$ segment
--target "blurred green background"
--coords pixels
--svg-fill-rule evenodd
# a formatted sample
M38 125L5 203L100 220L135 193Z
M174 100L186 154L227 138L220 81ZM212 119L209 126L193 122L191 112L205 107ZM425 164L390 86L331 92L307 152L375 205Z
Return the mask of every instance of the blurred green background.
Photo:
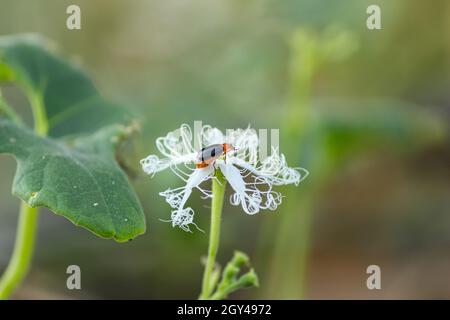
M121 244L101 239L61 218L42 209L34 262L28 278L15 294L14 298L196 298L199 292L202 272L200 258L207 250L207 235L199 232L188 234L158 220L170 216L170 209L157 192L180 185L182 181L168 171L151 178L140 173L139 159L156 152L155 139L182 124L199 120L222 129L239 127L280 128L281 148L291 166L304 166L312 174L299 186L281 188L286 197L277 211L248 216L238 207L225 204L219 262L226 263L236 248L248 253L260 277L261 287L236 293L233 298L450 298L450 149L447 131L450 115L450 1L438 0L429 3L417 0L377 1L226 0L154 1L141 0L79 1L51 0L0 0L0 35L28 32L39 33L52 40L63 56L78 61L91 76L105 97L137 112L142 125L141 133L122 155L134 172L132 179L147 216L148 232L129 243ZM0 155L0 271L5 268L12 250L20 201L9 194L16 163L11 157ZM23 94L15 87L5 87L4 95L31 124L31 114ZM198 225L205 230L209 224L209 204L196 193L192 202ZM72 264L80 265L82 272L82 291L69 291L66 287L66 267ZM78 3L82 14L82 30L66 30L66 6ZM372 264L380 265L382 274L382 290L368 290L366 286L366 267ZM371 3L381 6L382 30L366 29L366 9Z

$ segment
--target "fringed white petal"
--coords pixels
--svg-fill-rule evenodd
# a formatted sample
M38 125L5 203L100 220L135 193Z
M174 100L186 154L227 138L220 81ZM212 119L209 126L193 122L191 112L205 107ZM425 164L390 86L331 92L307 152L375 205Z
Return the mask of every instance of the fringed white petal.
M184 231L191 232L189 225L195 223L193 222L194 216L194 212L192 208L188 207L189 208L180 209L172 211L171 215L171 219L172 225L173 227L177 227L177 226L184 230Z
M261 166L258 168L259 174L271 180L274 185L282 185L293 184L298 185L309 173L306 169L302 168L292 168L288 167L287 163L283 154L278 154L277 152L273 152L271 156L268 157L261 162Z
M255 166L258 162L259 138L256 130L252 129L249 126L247 129L243 129L227 130L226 138L226 142L232 144L237 150L237 157Z
M214 144L221 144L225 142L226 142L223 133L218 129L212 127L208 125L204 125L199 133L200 137L200 141L202 142L202 146L205 147Z
M203 126L198 135L194 137L190 127L184 124L178 129L169 133L164 137L160 137L155 141L158 149L165 158L160 158L155 155L151 155L141 161L142 168L147 174L152 175L169 167L179 178L186 182L185 186L174 189L169 189L160 193L172 208L170 221L174 227L177 226L186 231L191 231L189 227L192 223L198 228L193 221L194 217L194 209L185 206L194 188L198 189L208 198L212 198L211 191L200 188L200 184L214 175L214 167L218 166L234 191L230 199L232 205L241 205L244 211L249 214L256 214L262 209L275 210L282 201L281 194L272 190L273 185L299 184L308 175L308 171L302 168L292 168L288 166L284 156L273 150L272 155L264 159L259 159L259 138L256 130L249 128L243 129L227 130L225 136L219 129L208 126ZM236 149L228 152L224 158L218 159L213 164L201 169L195 167L197 156L199 150L194 150L192 141L196 138L195 149L215 144L229 143Z
M274 152L273 154L262 161L259 166L255 166L245 161L238 157L232 157L226 161L248 170L257 176L265 178L269 182L274 185L282 185L293 184L297 185L306 178L309 173L305 168L289 168L284 156Z
M193 137L191 129L188 125L184 124L178 129L170 132L164 137L160 137L156 140L156 144L159 151L166 157L170 159L174 158L178 158L188 154L194 153L195 151L192 145L192 139Z
M272 189L273 184L273 177L266 177L262 175L259 175L259 171L254 167L237 158L234 158L226 161L218 160L217 163L219 167L235 192L231 197L230 201L233 205L237 205L241 204L244 211L249 214L254 214L263 209L275 210L282 201L282 195ZM235 166L239 163L243 169L241 169Z
M214 173L214 168L211 166L207 166L209 167L199 169L195 169L189 177L187 181L185 186L174 189L168 189L158 194L164 197L167 203L173 208L183 208L185 205L191 193L193 188L199 187L202 182L210 178Z
M204 194L208 195L207 192L199 187L202 182L209 179L214 174L214 170L213 166L208 166L207 168L195 169L189 177L185 186L174 189L167 189L159 194L164 197L166 201L174 210L172 211L171 220L173 226L178 226L184 230L193 221L194 211L190 208L185 208L186 203L190 196L194 188L199 188Z
M196 153L191 153L189 154L180 155L177 157L165 158L161 159L155 155L150 155L144 159L140 160L140 163L144 172L149 175L153 175L158 172L162 171L170 167L177 166L181 164L194 163L197 155Z
M259 192L251 193L252 190L248 190L247 185L244 180L239 169L230 164L220 163L219 167L228 182L235 192L231 197L230 201L233 205L237 205L241 204L244 211L249 214L254 214L258 213L261 205L261 198Z
M199 228L193 221L194 217L194 212L192 208L188 207L183 209L175 210L171 212L171 220L167 221L163 220L161 221L167 222L171 222L173 227L179 227L183 230L187 232L192 232L189 227L191 224L195 226L199 231L204 232L204 231Z

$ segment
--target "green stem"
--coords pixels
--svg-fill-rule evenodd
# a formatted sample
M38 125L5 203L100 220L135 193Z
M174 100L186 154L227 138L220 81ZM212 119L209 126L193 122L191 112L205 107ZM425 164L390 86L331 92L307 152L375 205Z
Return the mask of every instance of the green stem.
M219 248L220 230L222 210L224 197L226 186L226 181L221 173L217 170L216 177L218 179L213 179L212 186L212 195L211 218L209 241L208 255L204 272L202 286L202 290L199 299L209 299L213 290L213 285L211 281L212 276L215 264L216 256Z
M26 274L32 257L37 222L38 210L39 209L28 206L25 202L21 202L21 206L14 250L10 261L0 281L0 300L7 299L16 286L20 283Z
M285 213L293 216L284 218L279 226L279 239L275 244L271 266L271 277L268 290L279 290L271 293L271 297L278 299L305 299L306 277L310 247L310 235L312 223L312 216L313 212L312 203L313 191L307 187L299 193L289 192L286 199L293 199L287 204Z
M38 208L31 207L26 203L22 201L19 215L19 219L14 247L12 256L6 269L0 280L0 300L7 299L13 291L20 283L26 275L30 264L33 252L37 224L38 212ZM39 135L46 136L48 131L48 123L42 96L31 89L25 88L31 105L35 123L35 132Z
M2 96L1 87L0 89L0 112L4 112L6 115L8 117L17 123L21 123L22 121L20 117L18 115L9 105L3 98Z
M287 202L282 209L283 213L276 227L278 236L273 243L272 252L268 258L271 262L268 268L266 283L268 283L266 294L275 299L299 299L304 297L306 270L310 243L311 213L309 192L305 192L303 183L302 191L285 189ZM292 163L307 165L302 161L302 146L307 141L310 128L314 125L314 119L311 112L311 98L313 77L318 66L318 40L311 34L304 30L298 30L291 37L291 57L289 69L290 73L289 88L287 100L287 116L284 120L284 131L282 139L285 146L283 152ZM265 231L262 236L268 233L272 233L273 225L265 225ZM259 252L265 251L268 244L264 241L260 241L266 245L261 248ZM314 172L311 167L307 167L309 171Z
M35 131L38 135L45 136L47 135L49 127L47 118L43 101L42 96L38 93L30 89L27 90L28 96L32 109L35 127L34 126Z

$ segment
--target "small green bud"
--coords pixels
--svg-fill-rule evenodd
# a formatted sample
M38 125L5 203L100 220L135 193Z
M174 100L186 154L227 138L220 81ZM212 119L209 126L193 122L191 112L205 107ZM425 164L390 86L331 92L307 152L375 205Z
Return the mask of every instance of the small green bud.
M259 280L257 275L253 268L251 270L239 278L238 282L244 287L253 287L251 286L259 287Z
M227 265L224 271L223 275L224 279L228 280L229 281L233 280L239 272L240 270L239 268L233 265L229 264L230 265Z
M233 258L231 262L233 264L238 268L242 267L242 266L250 264L249 263L249 256L244 253L240 251L235 251L234 254Z

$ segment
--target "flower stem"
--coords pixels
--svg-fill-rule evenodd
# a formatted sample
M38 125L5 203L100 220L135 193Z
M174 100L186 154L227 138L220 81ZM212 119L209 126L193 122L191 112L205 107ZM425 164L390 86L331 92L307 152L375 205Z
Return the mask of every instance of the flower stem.
M38 213L38 209L29 206L24 202L22 202L20 212L18 225L14 250L9 264L0 281L0 300L7 299L16 286L20 283L26 274L30 263L33 251L36 229Z
M211 218L208 254L202 282L202 290L199 299L210 299L215 284L211 282L212 274L214 269L216 257L219 248L220 232L221 219L223 203L226 186L226 181L220 171L216 171L216 179L213 179L212 184L212 195Z

